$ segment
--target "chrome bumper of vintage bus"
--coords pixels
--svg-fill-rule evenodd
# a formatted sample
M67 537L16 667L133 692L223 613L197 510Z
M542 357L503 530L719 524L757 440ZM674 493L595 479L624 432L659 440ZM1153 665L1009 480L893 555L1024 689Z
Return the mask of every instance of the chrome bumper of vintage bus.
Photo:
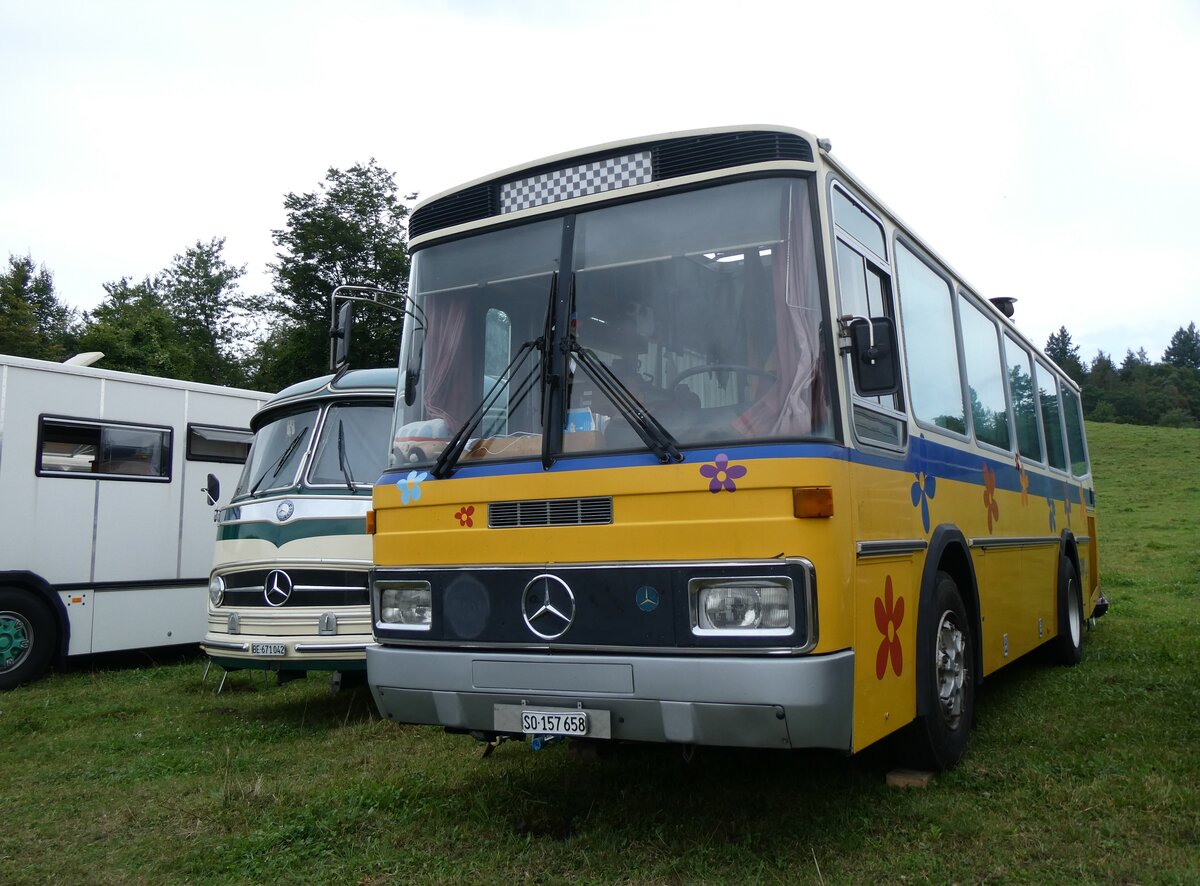
M372 645L367 650L368 683L382 716L402 723L433 724L486 737L509 731L497 726L497 705L607 712L611 739L620 740L772 748L819 747L850 750L852 738L854 659L852 650L821 656L723 656L549 655L472 651L446 651Z

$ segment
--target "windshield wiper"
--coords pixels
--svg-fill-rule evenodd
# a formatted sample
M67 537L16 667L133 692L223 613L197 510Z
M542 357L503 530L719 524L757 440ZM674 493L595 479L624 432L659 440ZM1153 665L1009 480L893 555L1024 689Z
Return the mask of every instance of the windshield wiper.
M451 475L472 434L489 410L494 406L503 390L509 385L512 375L528 355L535 350L544 350L544 338L539 338L522 344L514 358L488 391L467 420L442 451L430 472L435 479L444 479ZM539 368L533 368L517 387L517 395L512 399L519 403L527 395L539 373Z
M309 427L305 427L288 445L278 459L266 468L251 488L249 493L252 497L257 491L259 487L269 476L273 479L280 472L290 459L307 433Z
M338 427L338 452L339 466L346 480L348 488L351 493L355 492L355 485L354 481L346 453L344 426L343 421L339 418Z
M572 333L570 341L570 353L633 428L649 449L664 463L684 461L675 438L650 412L608 366L589 349L582 347Z
M684 461L684 457L678 447L678 443L670 433L607 365L592 351L579 344L576 329L576 279L572 277L570 295L570 321L566 338L568 353L586 372L627 421L647 446L663 463Z

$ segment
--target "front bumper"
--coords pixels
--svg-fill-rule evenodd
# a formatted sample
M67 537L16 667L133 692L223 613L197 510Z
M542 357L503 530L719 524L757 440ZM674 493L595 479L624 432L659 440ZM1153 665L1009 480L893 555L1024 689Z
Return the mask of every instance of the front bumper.
M826 655L718 655L594 655L448 651L371 645L366 653L369 686L382 715L397 722L429 724L490 735L497 732L495 704L610 711L611 737L618 740L771 748L822 747L850 751L852 740L854 658L852 650Z

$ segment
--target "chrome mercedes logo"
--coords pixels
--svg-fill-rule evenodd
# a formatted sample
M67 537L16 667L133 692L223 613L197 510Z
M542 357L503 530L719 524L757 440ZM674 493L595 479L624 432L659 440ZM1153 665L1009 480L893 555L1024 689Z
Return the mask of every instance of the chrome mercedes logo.
M283 606L290 598L293 588L293 583L287 573L281 570L273 570L268 573L264 582L264 599L269 606L276 607Z
M533 633L544 639L555 639L564 635L574 622L576 611L575 599L572 591L562 579L549 574L541 574L532 579L525 587L522 597L522 612L525 623Z
M293 514L295 509L293 503L289 500L283 500L278 506L276 512L277 519L281 522L286 522Z

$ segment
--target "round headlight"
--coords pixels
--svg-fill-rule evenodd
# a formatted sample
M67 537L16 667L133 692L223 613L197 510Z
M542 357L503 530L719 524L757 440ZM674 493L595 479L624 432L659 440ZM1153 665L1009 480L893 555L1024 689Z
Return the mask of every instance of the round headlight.
M213 607L218 607L222 605L225 588L225 583L222 577L218 575L213 575L210 579L208 588L210 601Z

